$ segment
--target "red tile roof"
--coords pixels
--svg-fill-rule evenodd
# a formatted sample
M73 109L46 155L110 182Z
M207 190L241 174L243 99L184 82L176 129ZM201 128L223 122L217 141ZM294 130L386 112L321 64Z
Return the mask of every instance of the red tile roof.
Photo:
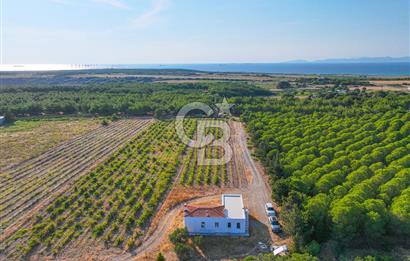
M219 206L196 206L186 205L184 209L184 214L185 216L194 217L225 217L224 210L225 209L223 205Z

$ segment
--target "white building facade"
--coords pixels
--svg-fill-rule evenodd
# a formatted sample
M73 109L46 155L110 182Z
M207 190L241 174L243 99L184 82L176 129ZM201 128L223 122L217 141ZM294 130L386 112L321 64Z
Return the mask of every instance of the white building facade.
M221 205L215 206L195 206L185 205L184 210L184 222L189 234L192 235L236 236L249 236L249 215L248 210L244 208L242 195L238 194L223 194L221 198Z

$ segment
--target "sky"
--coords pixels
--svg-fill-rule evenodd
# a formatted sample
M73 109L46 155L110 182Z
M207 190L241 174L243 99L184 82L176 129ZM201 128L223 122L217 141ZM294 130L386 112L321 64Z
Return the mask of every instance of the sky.
M375 57L388 56L396 57L410 56L410 15L409 0L207 0L1 0L1 64L131 64L186 63L264 63L303 59L311 60L331 58Z

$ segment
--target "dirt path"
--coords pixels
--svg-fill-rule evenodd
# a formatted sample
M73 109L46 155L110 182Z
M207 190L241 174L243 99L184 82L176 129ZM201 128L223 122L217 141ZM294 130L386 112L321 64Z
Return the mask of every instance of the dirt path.
M262 223L268 227L268 221L265 214L264 208L264 204L270 201L271 197L270 191L262 172L255 163L247 146L247 135L241 122L231 121L230 124L233 131L237 137L234 137L235 142L237 142L240 149L236 159L245 168L240 172L244 173L236 173L244 178L247 172L251 174L251 182L245 186L239 186L239 188L228 188L224 193L242 193L245 201L245 205L249 208L251 214ZM147 253L152 253L154 250L159 248L161 244L166 238L168 234L166 233L172 224L174 220L182 211L184 203L195 203L201 201L212 200L220 197L219 193L218 195L207 196L182 202L172 208L162 217L158 223L159 225L152 234L148 235L137 249L135 254L131 259L139 260L147 256Z
M213 196L208 196L194 199L182 202L171 209L166 213L159 223L159 225L153 233L147 238L143 242L137 249L135 258L138 259L141 255L145 256L146 254L151 252L156 249L160 245L167 235L167 231L169 227L173 222L177 215L182 211L184 204L191 204L206 200L212 200L220 197L220 195L211 195Z
M252 181L244 192L247 197L249 202L248 207L253 214L261 221L266 221L263 223L268 224L267 220L265 217L265 212L264 207L265 203L271 201L271 193L266 180L261 171L257 167L255 162L252 157L250 152L247 146L247 135L245 131L242 123L238 122L232 121L232 125L238 133L239 138L239 144L241 148L242 154L242 159L245 166L246 170L248 170L252 176Z

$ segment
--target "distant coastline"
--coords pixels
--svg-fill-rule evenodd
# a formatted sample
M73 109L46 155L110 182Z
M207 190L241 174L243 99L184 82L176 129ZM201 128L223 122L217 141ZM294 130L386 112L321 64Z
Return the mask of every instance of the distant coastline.
M281 74L312 74L335 75L356 75L379 76L410 76L410 62L342 62L328 62L300 62L270 63L228 63L196 64L115 64L109 65L105 64L99 65L93 64L81 65L59 64L26 64L16 65L6 64L0 65L0 72L15 71L48 71L71 70L104 69L183 69L223 73L258 73Z

